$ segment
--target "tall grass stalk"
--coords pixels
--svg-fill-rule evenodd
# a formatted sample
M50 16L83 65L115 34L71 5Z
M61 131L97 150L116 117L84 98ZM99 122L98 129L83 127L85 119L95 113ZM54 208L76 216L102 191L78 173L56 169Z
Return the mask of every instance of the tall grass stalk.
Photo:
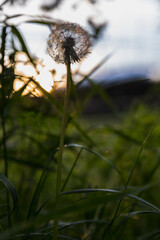
M61 186L61 182L62 176L61 178L62 172L62 165L63 153L63 149L65 133L66 124L67 116L67 112L69 99L72 76L70 66L70 61L67 61L66 65L67 73L67 83L65 93L64 103L63 112L61 129L60 138L59 151L59 155L57 165L57 171L56 188L56 208L58 209L60 206L60 202ZM59 220L57 216L54 221L53 238L55 240L57 240L58 232L58 224Z
M0 112L1 117L2 135L2 144L3 148L4 164L4 173L7 178L8 178L8 162L7 153L6 136L6 129L5 118L5 114L6 96L6 91L5 74L5 62L4 64L5 52L6 41L7 31L7 27L4 27L2 31L2 35L1 52L2 56L1 61L2 66L1 81L0 83L2 87L2 94L1 98L2 98L1 104L2 104ZM8 226L11 227L11 222L9 202L10 202L9 198L9 194L7 190L6 195L7 208L8 214Z

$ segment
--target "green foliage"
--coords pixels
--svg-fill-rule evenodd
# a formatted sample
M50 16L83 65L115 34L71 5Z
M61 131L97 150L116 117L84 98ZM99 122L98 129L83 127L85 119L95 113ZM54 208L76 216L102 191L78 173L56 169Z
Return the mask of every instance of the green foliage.
M103 64L104 60L81 80L89 82L91 87L85 97L79 101L76 91L76 87L72 89L75 103L70 105L73 106L72 113L68 113L67 120L67 132L65 138L63 165L63 180L61 202L61 209L55 209L55 189L57 158L63 101L54 95L47 92L32 78L28 78L21 89L15 93L13 85L17 77L23 81L23 76L15 76L14 72L16 63L14 57L11 62L5 63L7 35L10 28L13 39L18 38L20 49L26 53L31 64L36 68L36 62L28 51L23 38L17 27L6 24L6 18L1 34L1 59L0 108L1 118L0 139L0 155L1 159L0 166L0 187L0 236L0 240L21 239L34 239L43 240L52 239L54 218L58 216L60 220L59 231L59 239L105 239L127 239L131 240L140 239L158 239L160 232L159 226L160 210L159 206L160 192L158 191L160 182L159 176L160 154L159 144L160 140L159 108L155 106L148 106L143 102L136 101L127 112L121 113L117 110L112 101L107 94L99 85L94 83L91 78L94 71ZM98 94L112 111L111 114L92 116L82 114L84 107L94 94ZM30 93L25 96L22 94L31 81L38 88L44 95L39 98ZM11 57L15 56L18 50L13 48ZM44 22L32 20L38 24L44 24ZM46 26L51 23L46 21Z

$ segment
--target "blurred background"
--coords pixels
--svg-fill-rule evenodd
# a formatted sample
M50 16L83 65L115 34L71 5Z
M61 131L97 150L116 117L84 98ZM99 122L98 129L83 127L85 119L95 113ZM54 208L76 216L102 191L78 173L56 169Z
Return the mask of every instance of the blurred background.
M38 0L32 1L14 1L1 1L1 20L2 22L6 15L10 17L6 22L16 25L24 38L29 51L35 57L41 60L45 66L43 70L43 77L47 70L56 69L56 73L54 77L54 81L60 81L65 72L63 65L56 66L53 60L48 56L47 49L47 42L50 31L49 27L45 25L34 23L31 24L27 21L39 20L43 20L51 18L56 20L71 21L78 23L87 29L92 36L93 45L91 51L92 52L79 66L73 66L73 68L86 74L108 54L112 54L106 63L97 70L91 77L98 81L105 82L106 84L125 80L129 78L149 78L155 80L159 80L159 68L160 58L158 53L159 49L159 40L160 36L159 27L159 0L140 0L110 0L108 1L104 0L94 1L86 0L78 1L74 0L66 1L42 1ZM48 85L51 85L51 77L48 76ZM8 54L11 51L10 46L7 46ZM22 14L16 17L11 17L16 14ZM17 48L19 48L18 43L15 43ZM40 80L45 86L44 80Z
M102 188L121 191L126 187L125 191L135 196L131 199L125 198L119 206L119 211L115 218L115 224L111 229L114 239L125 240L159 239L160 234L159 217L159 203L160 195L158 188L160 181L159 175L160 157L160 126L159 122L160 110L160 53L160 0L33 0L0 0L0 116L1 120L0 133L0 173L0 201L0 240L17 239L51 239L54 211L54 199L56 175L57 153L61 124L66 76L66 70L64 64L56 64L47 51L47 42L51 32L50 28L55 22L66 21L78 23L89 32L92 42L91 52L82 62L71 65L75 86L72 85L67 120L62 178L65 190L92 188ZM61 213L61 239L97 240L105 238L119 203L120 196L112 194L104 196L85 193L79 196L65 196L63 200L63 208ZM8 183L7 179L12 182L15 187ZM148 202L140 201L140 196ZM13 230L10 237L9 228ZM10 197L6 199L6 191ZM71 228L65 227L71 223Z

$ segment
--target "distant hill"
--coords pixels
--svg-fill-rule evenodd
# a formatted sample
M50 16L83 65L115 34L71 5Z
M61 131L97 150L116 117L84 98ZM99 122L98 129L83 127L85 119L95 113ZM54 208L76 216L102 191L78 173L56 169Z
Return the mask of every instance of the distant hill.
M104 100L103 94L99 94L98 91L90 98L84 110L85 115L86 114L111 112L112 106L111 108L112 103L118 111L124 111L128 109L134 101L144 101L149 104L156 102L159 106L158 102L160 99L160 84L152 81L148 79L139 79L135 78L133 79L128 79L127 81L123 82L115 82L112 84L106 84L101 82L99 85L100 89L102 89L106 95L106 99ZM79 88L78 91L79 98L85 98L91 89L91 85L90 87L88 83L85 87L85 85ZM108 96L108 102L111 102L107 105L106 100ZM155 90L157 90L157 92L155 95ZM158 91L159 88L159 93Z

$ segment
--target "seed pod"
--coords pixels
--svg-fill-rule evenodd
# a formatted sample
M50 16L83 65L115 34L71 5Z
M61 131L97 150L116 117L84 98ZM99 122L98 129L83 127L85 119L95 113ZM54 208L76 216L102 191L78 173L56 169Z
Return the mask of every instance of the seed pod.
M89 49L91 45L90 37L89 36L88 32L81 27L77 24L73 23L58 23L53 26L52 31L52 32L49 37L48 44L48 52L53 59L58 63L66 63L70 62L71 63L78 62L82 59L89 53Z

